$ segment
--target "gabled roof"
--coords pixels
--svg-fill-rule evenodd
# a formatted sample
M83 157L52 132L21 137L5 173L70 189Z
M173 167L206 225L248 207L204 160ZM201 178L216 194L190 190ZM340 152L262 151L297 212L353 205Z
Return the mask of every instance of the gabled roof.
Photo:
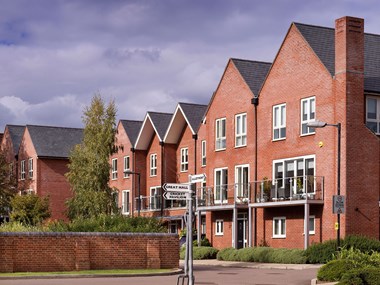
M147 149L150 143L152 137L155 132L160 142L163 142L163 139L169 125L171 118L173 114L167 113L151 112L147 112L147 113L141 127L137 138L135 144L135 149L143 150Z
M249 87L254 95L257 96L265 79L272 64L273 63L255 61L247 60L232 58L232 61L236 67L246 83Z
M29 133L38 157L53 158L68 158L72 149L74 148L74 146L81 143L83 138L83 129L74 128L43 126L27 125L26 127Z
M207 105L194 104L190 103L178 103L175 111L172 117L168 128L164 138L165 143L177 143L184 127L186 123L189 127L193 135L197 134L199 128L204 115L207 109Z
M298 23L294 23L294 24L328 70L332 76L335 75L335 29ZM380 35L368 34L364 33L364 87L365 91L380 92Z
M8 130L13 146L14 155L15 154L17 154L19 149L19 148L22 138L25 128L25 126L17 125L6 125L6 127Z
M120 120L121 123L129 139L132 146L134 146L141 128L143 122L142 121L126 120Z

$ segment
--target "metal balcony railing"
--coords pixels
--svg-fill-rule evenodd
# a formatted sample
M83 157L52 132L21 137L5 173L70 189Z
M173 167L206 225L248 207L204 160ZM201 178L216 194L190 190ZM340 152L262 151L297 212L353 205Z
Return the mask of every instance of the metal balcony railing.
M173 209L186 207L186 200L165 200L165 199L162 201L162 195L155 195L151 196L141 196L140 199L141 206L140 209L142 211L154 211L161 210L162 206L163 201L164 209ZM137 212L138 208L139 199L135 197L135 212L136 210Z

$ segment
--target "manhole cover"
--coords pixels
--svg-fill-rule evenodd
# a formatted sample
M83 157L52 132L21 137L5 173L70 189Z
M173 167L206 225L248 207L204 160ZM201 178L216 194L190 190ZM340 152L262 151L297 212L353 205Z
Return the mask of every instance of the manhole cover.
M237 273L230 272L232 273L226 272L221 272L217 274L224 275L237 275Z

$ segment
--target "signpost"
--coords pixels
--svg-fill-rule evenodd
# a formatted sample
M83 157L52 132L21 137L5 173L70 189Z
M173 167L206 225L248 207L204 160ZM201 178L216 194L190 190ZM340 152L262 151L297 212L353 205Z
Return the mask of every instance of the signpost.
M344 214L345 212L345 196L341 195L333 195L333 213L336 214Z
M202 182L205 181L206 177L206 175L204 174L199 174L195 175L190 175L189 178L189 182L192 183Z

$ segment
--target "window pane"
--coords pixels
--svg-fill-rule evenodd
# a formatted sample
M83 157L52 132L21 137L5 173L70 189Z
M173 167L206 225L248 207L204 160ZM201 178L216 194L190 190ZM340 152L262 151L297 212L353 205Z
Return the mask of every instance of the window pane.
M377 101L376 99L368 98L367 101L367 118L370 119L376 119L377 109Z
M314 217L310 217L309 220L309 232L315 232L314 221Z
M285 106L281 106L281 125L284 126L285 124L286 117L286 113Z
M274 110L274 127L278 127L279 125L279 107L275 107Z
M307 116L307 103L309 103L305 100L303 101L302 102L302 120L304 121L308 119Z
M367 121L366 125L369 129L375 133L378 133L379 132L377 128L377 123L375 122L369 122Z
M281 220L281 235L285 235L286 232L285 225L286 227L285 223L285 219L281 219L280 222Z
M280 129L281 133L281 138L285 138L286 136L286 128L282 128Z
M315 119L315 100L314 98L310 100L310 118L308 119L312 120Z

